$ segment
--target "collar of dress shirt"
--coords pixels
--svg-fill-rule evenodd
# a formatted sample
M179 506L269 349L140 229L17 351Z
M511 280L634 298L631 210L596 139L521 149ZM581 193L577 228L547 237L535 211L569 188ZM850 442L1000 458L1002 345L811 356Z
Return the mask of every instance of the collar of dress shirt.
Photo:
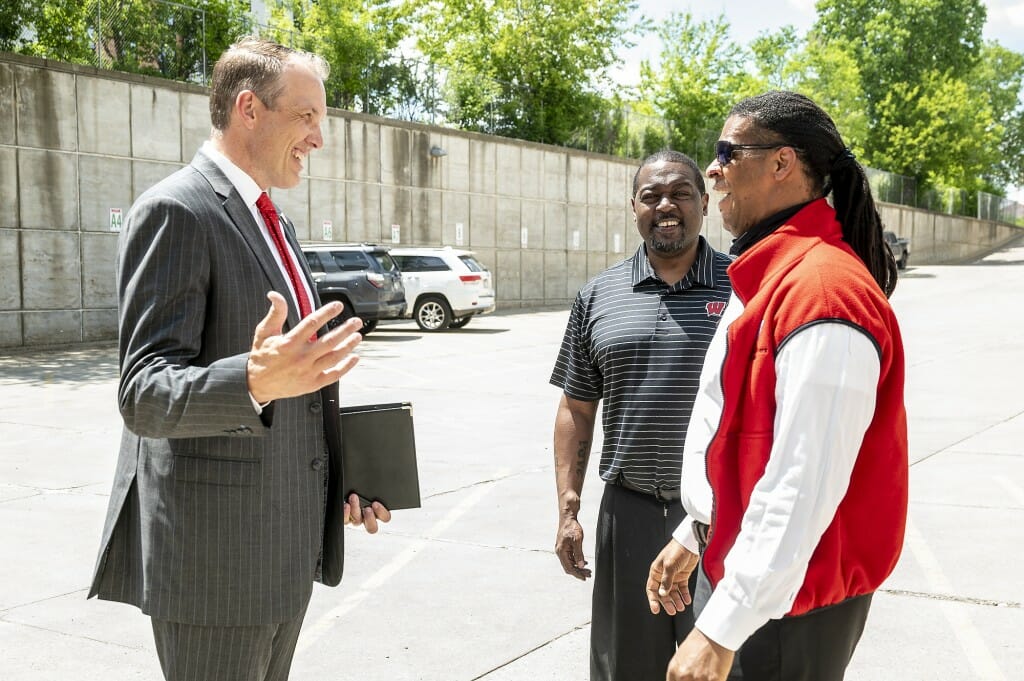
M203 143L202 150L222 171L239 193L246 205L252 208L263 191L252 177L236 165L215 147L209 139Z

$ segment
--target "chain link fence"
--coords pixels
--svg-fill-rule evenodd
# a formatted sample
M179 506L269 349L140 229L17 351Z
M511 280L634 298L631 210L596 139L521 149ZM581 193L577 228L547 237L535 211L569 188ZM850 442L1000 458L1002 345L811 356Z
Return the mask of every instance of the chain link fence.
M981 219L996 221L1024 226L1024 204L1007 198L983 192L978 192L977 201L977 217Z
M234 36L247 34L252 30L251 18L239 3L225 2L216 7L221 11L208 11L206 7L196 7L166 0L88 0L84 3L86 27L97 67L150 75L199 84L207 84L213 59L229 44Z
M879 201L915 207L941 213L1002 222L1024 226L1024 204L1007 198L979 191L973 192L958 188L946 187L921 188L914 178L876 169L864 167L875 199Z
M872 168L864 167L865 172L874 197L878 201L912 206L916 205L917 189L917 183L914 178Z
M631 158L642 158L659 149L665 148L673 136L674 129L671 121L657 116L635 112L631 107L626 106L602 112L598 115L591 126L574 134L571 146L589 151Z

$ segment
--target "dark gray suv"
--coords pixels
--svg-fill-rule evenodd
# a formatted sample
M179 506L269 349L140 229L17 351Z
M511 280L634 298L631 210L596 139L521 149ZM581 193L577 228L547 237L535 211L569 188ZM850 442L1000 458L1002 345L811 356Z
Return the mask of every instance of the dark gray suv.
M906 269L910 252L910 239L897 236L894 232L886 230L883 235L886 243L892 252L899 269Z
M381 318L394 318L402 315L406 307L405 293L400 272L385 247L373 244L330 244L326 245L303 245L303 251L313 276L319 296L323 302L338 300L344 304L345 312L329 326L334 326L353 316L362 318L364 335L374 330Z

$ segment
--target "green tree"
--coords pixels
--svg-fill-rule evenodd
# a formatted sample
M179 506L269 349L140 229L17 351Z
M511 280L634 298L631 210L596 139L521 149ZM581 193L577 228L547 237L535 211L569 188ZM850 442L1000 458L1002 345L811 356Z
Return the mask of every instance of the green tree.
M419 50L446 72L446 97L449 107L448 118L460 127L555 144L569 144L598 119L606 104L601 88L607 84L607 69L616 62L615 48L626 44L627 19L634 6L629 0L452 0L441 4L424 0L416 4L415 36Z
M955 187L970 190L982 189L982 177L1003 132L1001 125L992 125L993 111L986 101L971 100L971 87L963 80L950 75L932 72L916 84L895 84L883 99L876 104L880 119L891 122L887 125L877 127L871 137L875 148L872 163L875 167L890 169L915 177L926 187Z
M1002 134L987 96L972 101L970 83L981 59L981 34L986 12L981 0L820 0L817 5L819 15L807 41L816 55L849 64L851 76L856 68L865 116L863 134L859 128L854 135L868 165L915 177L927 186L975 187L991 157L987 151L997 149ZM825 92L839 91L825 82ZM845 108L852 102L837 102Z
M749 46L756 76L765 89L794 90L799 86L803 64L801 60L793 57L804 48L804 40L798 36L794 27L784 26L774 33L763 32L754 39Z
M236 37L248 32L250 27L248 3L243 0L204 0L193 6L156 0L100 0L101 34L101 57L104 65L117 70L147 74L177 80L204 83L216 59Z
M16 52L23 43L23 31L26 26L35 25L39 11L38 3L33 0L14 0L0 5L0 50Z
M763 89L762 83L745 69L750 57L748 51L732 42L728 35L729 25L722 15L713 21L695 21L690 13L673 13L656 32L663 47L657 67L648 62L641 64L641 92L672 125L670 144L675 148L691 155L701 163L712 160L713 147L728 112L738 100Z
M271 37L281 42L320 54L331 64L331 73L325 85L329 106L384 115L397 107L416 101L418 81L415 77L414 63L393 56L408 32L408 5L387 0L320 0L311 3L304 0L279 0L271 8L272 24Z
M865 95L862 89L860 68L852 49L840 42L823 43L800 37L792 26L786 26L773 33L763 33L752 41L750 49L757 90L782 89L803 93L811 98L831 115L848 146L858 155L863 155L863 144L868 135Z
M196 7L154 0L27 0L8 9L0 10L0 47L55 60L96 65L123 71L135 72L201 83L212 62L233 38L248 31L248 3L243 0L204 0ZM9 28L12 21L16 23L16 31Z
M861 85L861 69L853 51L835 43L806 42L802 51L796 54L799 76L798 84L794 89L808 96L821 106L834 120L844 140L857 156L863 158L866 150L866 142L870 135L870 126L867 113L868 105L866 95Z
M23 6L24 13L21 18L27 21L25 35L32 35L31 39L21 41L20 52L49 59L78 63L95 63L95 51L90 29L95 26L95 4L71 0L28 0Z
M987 191L1000 191L1007 185L1024 186L1024 54L1014 52L994 42L983 45L980 60L968 80L971 101L986 101L991 108L993 120L989 122L990 128L1001 128L1001 138L997 144L990 165L982 170Z
M947 73L955 77L963 77L975 66L982 44L982 30L987 16L983 0L819 0L816 6L818 17L812 30L824 42L838 40L851 47L862 69L865 90L871 93L871 102L879 101L889 87L899 83L916 82L933 72Z

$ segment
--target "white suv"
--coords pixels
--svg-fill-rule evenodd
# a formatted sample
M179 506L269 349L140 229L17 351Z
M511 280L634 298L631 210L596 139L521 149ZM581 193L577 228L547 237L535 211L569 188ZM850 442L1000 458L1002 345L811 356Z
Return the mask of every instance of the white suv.
M448 247L392 247L389 252L401 271L408 306L404 318L412 317L423 331L432 331L464 327L474 315L491 313L496 308L491 273L476 260L472 252Z

